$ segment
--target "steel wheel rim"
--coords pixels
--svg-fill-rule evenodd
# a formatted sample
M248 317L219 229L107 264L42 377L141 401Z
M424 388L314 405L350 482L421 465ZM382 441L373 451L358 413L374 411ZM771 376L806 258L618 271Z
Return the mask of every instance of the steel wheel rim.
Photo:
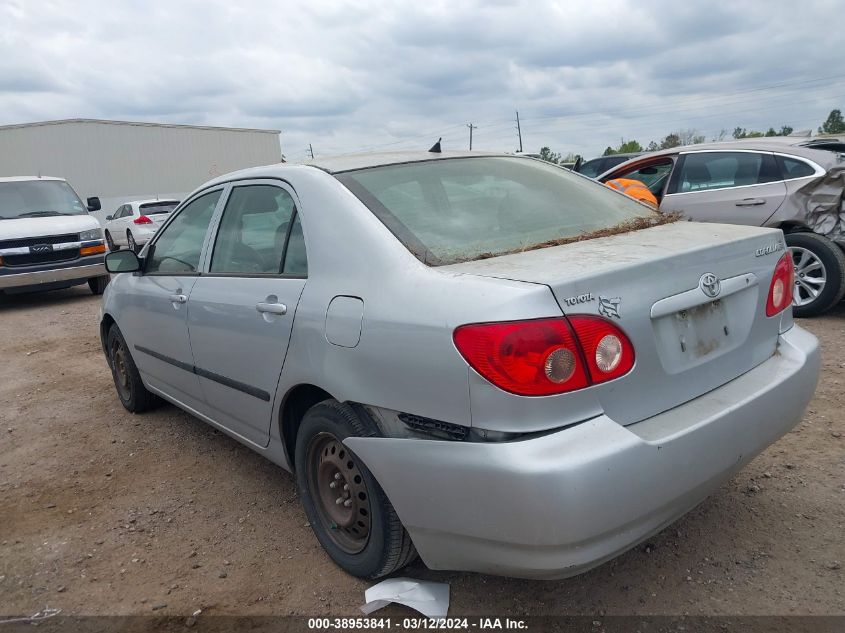
M369 539L371 522L370 496L362 474L356 463L356 459L336 437L329 433L319 433L309 443L306 468L308 472L309 486L319 519L325 532L338 547L347 554L357 554L365 548Z
M793 297L793 306L805 306L815 301L824 289L827 281L826 269L820 258L813 252L802 247L792 246L791 250L795 275L795 283Z
M117 388L121 396L125 400L129 400L131 396L131 389L128 369L127 364L127 356L125 348L119 340L114 340L111 347L112 368Z

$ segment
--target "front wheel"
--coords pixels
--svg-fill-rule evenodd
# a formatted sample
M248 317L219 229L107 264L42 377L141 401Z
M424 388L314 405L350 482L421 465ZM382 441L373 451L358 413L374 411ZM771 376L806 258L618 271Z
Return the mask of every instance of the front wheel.
M90 278L88 280L88 284L91 291L94 295L102 295L104 291L110 280L110 276L108 275L98 277Z
M160 403L160 399L146 389L142 381L127 344L117 325L113 323L107 335L107 350L108 360L113 376L114 382L120 401L127 410L133 413L139 413L152 408Z
M840 301L845 293L845 253L834 243L825 237L812 233L800 233L787 234L785 238L792 255L795 273L795 284L793 294L793 312L796 317L811 317L820 315Z
M349 436L378 436L376 425L363 414L359 416L351 406L332 401L325 401L314 406L305 414L296 439L295 459L297 484L305 513L318 540L335 563L352 575L364 578L379 578L403 567L416 557L416 550L384 492L363 463L342 442Z
M114 242L110 233L107 229L105 232L105 238L108 250L111 252L118 250L117 246Z
M127 229L127 241L128 247L132 252L138 253L139 249L137 244L131 232Z

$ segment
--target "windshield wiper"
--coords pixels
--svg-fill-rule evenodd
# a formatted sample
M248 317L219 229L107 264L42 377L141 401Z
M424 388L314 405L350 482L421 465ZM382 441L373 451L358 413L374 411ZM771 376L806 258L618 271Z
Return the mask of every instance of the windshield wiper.
M18 215L18 217L45 217L56 216L73 215L56 211L33 211L24 213Z

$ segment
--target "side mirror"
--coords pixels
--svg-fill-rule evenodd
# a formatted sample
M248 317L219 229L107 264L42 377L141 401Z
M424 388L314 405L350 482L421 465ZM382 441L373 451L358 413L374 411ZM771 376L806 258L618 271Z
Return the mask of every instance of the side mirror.
M107 220L105 221L111 221L113 219L113 215L107 215L105 219Z
M105 258L105 264L106 268L109 273L115 273L136 272L141 269L141 262L136 253L130 250L121 250L108 253Z
M87 198L87 207L89 212L99 211L102 207L101 208L101 203L99 198L95 196L96 197L91 197Z

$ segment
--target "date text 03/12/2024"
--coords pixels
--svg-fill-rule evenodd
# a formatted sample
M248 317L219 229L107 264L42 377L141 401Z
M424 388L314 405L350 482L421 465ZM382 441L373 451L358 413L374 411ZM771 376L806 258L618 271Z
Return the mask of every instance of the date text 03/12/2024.
M309 630L396 630L400 631L407 630L527 630L528 626L525 620L508 618L485 617L475 618L440 618L408 617L399 619L389 618L309 618L307 625Z

